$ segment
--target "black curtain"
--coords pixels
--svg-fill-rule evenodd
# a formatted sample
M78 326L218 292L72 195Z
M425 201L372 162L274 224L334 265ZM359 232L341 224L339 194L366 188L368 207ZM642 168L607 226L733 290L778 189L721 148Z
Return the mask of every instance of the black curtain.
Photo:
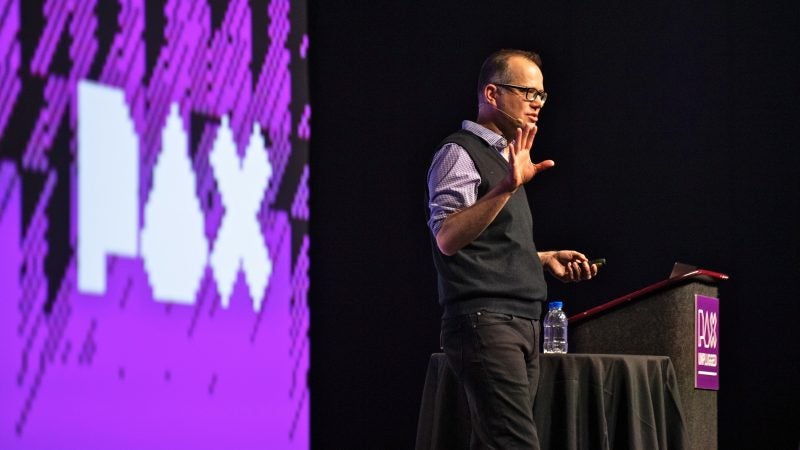
M309 5L310 80L313 114L311 153L311 233L312 443L315 448L412 448L428 354L438 350L439 309L424 213L424 181L430 157L440 139L476 114L475 84L480 63L492 51L505 46L532 49L542 54L545 86L550 95L541 117L533 159L554 159L557 165L527 186L534 213L534 237L540 249L574 248L609 261L598 280L569 286L550 279L550 298L562 298L571 314L666 278L675 260L727 273L732 279L721 286L721 381L719 423L719 448L796 448L798 334L794 325L798 311L797 273L800 268L800 159L797 142L800 5L788 1L759 6L728 2L655 2L626 6L590 3L500 1L480 7L453 1L401 4L318 2Z

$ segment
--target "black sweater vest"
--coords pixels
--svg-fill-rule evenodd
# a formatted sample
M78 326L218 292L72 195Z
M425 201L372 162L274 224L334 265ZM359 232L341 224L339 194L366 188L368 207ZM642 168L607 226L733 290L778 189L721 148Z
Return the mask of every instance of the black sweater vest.
M440 252L432 235L432 242L434 263L438 273L439 302L444 308L444 318L485 310L535 319L539 319L541 312L541 303L546 297L547 291L542 268L532 236L532 217L524 187L520 188L510 199L494 220L479 237L452 256L448 256ZM508 170L508 164L499 152L474 134L463 129L445 138L440 146L449 143L456 143L464 148L474 163L481 178L478 193L479 199L504 179Z

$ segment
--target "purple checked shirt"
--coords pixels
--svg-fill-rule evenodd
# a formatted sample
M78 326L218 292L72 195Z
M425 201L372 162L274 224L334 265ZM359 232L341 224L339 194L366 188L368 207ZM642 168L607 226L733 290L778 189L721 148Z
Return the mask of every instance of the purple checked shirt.
M434 156L428 174L428 185L430 217L427 224L434 236L438 233L443 221L448 215L473 205L477 200L478 187L480 183L480 176L472 160L464 148L454 143L447 143L439 149ZM471 132L484 140L498 151L508 161L507 140L502 136L474 122L466 120L462 122L462 129Z

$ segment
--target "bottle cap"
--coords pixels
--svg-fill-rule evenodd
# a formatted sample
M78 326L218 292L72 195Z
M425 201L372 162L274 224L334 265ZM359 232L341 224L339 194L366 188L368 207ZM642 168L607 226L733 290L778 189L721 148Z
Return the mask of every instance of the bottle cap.
M553 301L549 302L549 308L552 309L558 309L562 308L563 304L562 301L558 300L560 301Z

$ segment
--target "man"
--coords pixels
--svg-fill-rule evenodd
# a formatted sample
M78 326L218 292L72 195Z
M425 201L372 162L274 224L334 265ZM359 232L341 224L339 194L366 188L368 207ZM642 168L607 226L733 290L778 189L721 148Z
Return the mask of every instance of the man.
M547 298L543 269L562 281L588 280L597 273L597 265L590 265L583 254L570 250L538 252L532 239L532 216L523 185L554 164L551 160L533 163L530 152L537 130L538 118L546 99L539 55L519 50L500 50L487 58L480 71L478 87L478 116L476 122L464 121L461 130L447 137L434 157L428 175L429 217L435 265L438 273L439 300L444 309L442 324L442 344L450 365L465 385L473 430L471 438L472 448L515 449L539 448L532 410L538 382L541 303Z

